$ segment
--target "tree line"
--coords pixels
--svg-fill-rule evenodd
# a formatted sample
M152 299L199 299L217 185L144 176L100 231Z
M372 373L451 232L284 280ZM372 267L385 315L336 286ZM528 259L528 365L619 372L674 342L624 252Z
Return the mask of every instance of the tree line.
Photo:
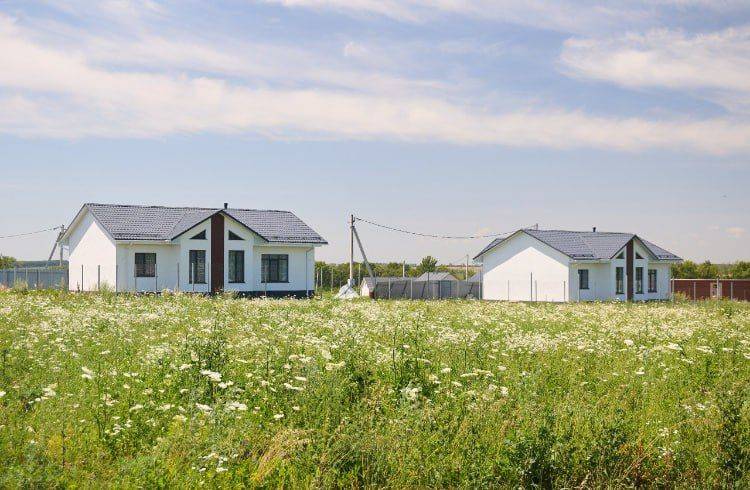
M437 259L431 256L426 256L417 264L393 262L383 263L370 263L375 277L417 277L427 272L449 272L460 279L464 279L464 268L460 270L443 265L438 265ZM325 288L337 288L346 283L349 278L349 263L334 264L316 260L316 280ZM363 262L354 262L354 278L357 284L369 275ZM472 270L476 267L471 267L469 271L469 278L472 274Z
M708 279L723 278L746 279L750 278L750 261L740 261L730 264L713 264L709 260L699 264L686 259L683 263L672 265L672 277L676 279Z

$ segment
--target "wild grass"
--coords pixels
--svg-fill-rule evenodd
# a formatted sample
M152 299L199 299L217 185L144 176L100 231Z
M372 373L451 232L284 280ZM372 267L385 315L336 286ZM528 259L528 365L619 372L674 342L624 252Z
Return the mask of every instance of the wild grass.
M0 292L0 487L198 487L454 487L749 486L750 458L750 305L726 302L637 304L514 304L465 301L432 302L251 300L180 295L140 296L24 291Z

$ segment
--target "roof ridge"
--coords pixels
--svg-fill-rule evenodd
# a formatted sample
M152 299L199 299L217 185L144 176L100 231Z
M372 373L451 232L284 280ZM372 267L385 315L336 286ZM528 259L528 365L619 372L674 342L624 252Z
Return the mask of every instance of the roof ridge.
M89 202L84 205L87 206L106 206L119 207L142 208L165 209L194 210L211 210L220 211L224 210L249 211L275 212L284 213L289 213L294 214L290 210L271 209L249 208L238 208L208 207L175 206L154 205L134 204L108 203L99 203Z
M626 232L604 231L569 230L561 229L545 229L525 228L521 228L522 231L531 231L554 232L560 232L582 234L607 234L628 235L635 236L635 233Z

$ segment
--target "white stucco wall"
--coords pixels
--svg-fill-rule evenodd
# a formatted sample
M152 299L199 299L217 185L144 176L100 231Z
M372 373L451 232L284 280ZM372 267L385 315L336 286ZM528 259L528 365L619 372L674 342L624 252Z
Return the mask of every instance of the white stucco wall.
M177 265L179 254L179 248L174 245L162 242L152 243L124 243L118 242L117 249L118 291L143 292L152 292L161 291L166 289L175 290L177 283ZM156 277L135 277L135 253L156 253Z
M483 256L483 298L495 300L526 301L564 301L568 299L569 281L569 261L568 257L536 239L524 233L519 233L509 238Z
M295 291L314 290L315 248L309 245L292 246L256 245L253 250L253 267L254 289L258 291ZM288 254L288 283L271 283L265 284L261 282L261 254Z
M69 254L69 290L95 291L100 284L114 287L116 274L115 243L103 228L93 217L90 212L85 211L73 228L68 238Z
M609 262L576 262L571 265L570 274L570 288L569 301L590 301L611 299L614 289L614 272ZM579 280L578 269L585 269L589 270L589 290L583 289L579 290Z

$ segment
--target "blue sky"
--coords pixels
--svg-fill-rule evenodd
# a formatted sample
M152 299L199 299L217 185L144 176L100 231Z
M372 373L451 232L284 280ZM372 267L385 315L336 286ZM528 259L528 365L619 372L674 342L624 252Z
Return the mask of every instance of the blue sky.
M324 260L344 261L348 248L346 221L349 212L383 223L429 233L464 235L507 231L536 223L545 228L633 231L688 259L722 261L750 258L750 7L741 1L667 0L643 2L427 0L103 1L10 1L0 2L0 193L3 197L0 236L68 223L83 202L117 202L150 204L276 208L293 210L330 241L318 254ZM361 225L361 234L372 260L413 260L430 253L449 263L481 249L485 241L414 239ZM0 253L27 259L46 258L55 233L0 241Z

